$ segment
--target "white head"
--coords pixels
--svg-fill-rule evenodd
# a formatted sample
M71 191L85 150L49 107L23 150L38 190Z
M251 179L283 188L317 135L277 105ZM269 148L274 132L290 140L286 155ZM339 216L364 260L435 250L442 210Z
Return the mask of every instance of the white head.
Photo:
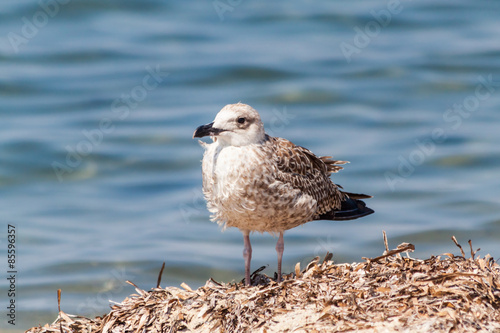
M209 135L216 141L223 145L242 146L250 144L263 142L265 138L265 133L264 126L257 111L248 105L240 103L225 105L216 116L214 122L198 127L192 137L201 137Z

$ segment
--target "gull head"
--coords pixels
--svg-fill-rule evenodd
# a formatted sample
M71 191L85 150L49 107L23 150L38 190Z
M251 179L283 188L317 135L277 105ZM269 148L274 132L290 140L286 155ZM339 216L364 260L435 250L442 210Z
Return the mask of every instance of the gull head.
M199 137L210 136L220 144L231 146L241 146L263 142L265 138L265 131L260 116L257 111L247 104L239 103L227 105L219 111L213 122L205 125L199 126L193 134L193 138Z

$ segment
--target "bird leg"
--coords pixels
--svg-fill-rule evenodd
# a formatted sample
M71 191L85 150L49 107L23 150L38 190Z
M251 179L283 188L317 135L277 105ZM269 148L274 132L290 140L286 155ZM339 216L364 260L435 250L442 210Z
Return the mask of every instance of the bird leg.
M277 282L279 283L281 280L281 274L282 260L284 249L284 245L283 232L280 232L278 241L276 245L276 249L278 256L278 273Z
M249 235L249 231L243 231L244 239L244 246L243 255L245 262L245 285L249 287L251 283L250 278L250 265L252 254L252 249L251 247Z

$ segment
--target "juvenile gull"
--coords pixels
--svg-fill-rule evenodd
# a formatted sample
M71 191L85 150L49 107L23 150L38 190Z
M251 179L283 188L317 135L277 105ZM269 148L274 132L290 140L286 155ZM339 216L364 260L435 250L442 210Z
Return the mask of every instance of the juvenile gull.
M341 170L346 161L333 160L330 156L318 157L312 152L285 139L266 135L259 113L247 104L238 103L225 106L217 115L212 123L198 127L192 137L212 136L213 143L209 144L199 141L205 149L202 163L203 189L211 219L224 227L238 227L243 234L244 238L245 280L246 285L250 285L250 264L252 252L249 235L253 231L279 234L276 249L278 256L278 273L277 282L281 281L281 268L284 245L283 235L284 231L314 220L349 220L365 216L375 212L358 199L366 199L372 196L345 192L330 180L330 174Z

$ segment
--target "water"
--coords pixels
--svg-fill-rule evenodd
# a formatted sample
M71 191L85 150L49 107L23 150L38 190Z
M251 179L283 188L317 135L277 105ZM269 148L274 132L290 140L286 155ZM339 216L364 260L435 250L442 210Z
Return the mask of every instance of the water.
M2 3L0 14L0 204L2 261L1 308L7 307L6 235L8 223L17 227L16 326L9 325L4 314L0 322L1 331L19 331L54 320L57 315L56 290L62 289L62 309L69 314L96 315L108 312L109 300L120 301L135 290L123 282L128 279L145 289L155 286L161 263L166 262L162 285L177 286L183 281L196 288L211 277L224 281L240 280L243 276L242 237L238 230L222 231L210 222L201 195L201 147L190 137L197 126L209 122L225 104L243 101L259 110L271 134L287 138L318 153L352 162L333 179L349 191L373 194L368 204L377 214L348 223L314 222L290 231L285 235L284 271L292 271L295 264L330 251L337 262L360 261L362 256L377 256L383 251L382 230L387 231L392 248L404 241L416 244L416 257L459 251L449 238L454 234L465 247L470 238L480 254L499 257L500 221L499 177L500 31L497 2L441 1L400 2L368 1L296 1L264 3L244 1L216 9L213 2L157 1L82 1L41 2L29 0ZM253 234L253 268L268 264L267 273L272 274L277 266L272 236Z

